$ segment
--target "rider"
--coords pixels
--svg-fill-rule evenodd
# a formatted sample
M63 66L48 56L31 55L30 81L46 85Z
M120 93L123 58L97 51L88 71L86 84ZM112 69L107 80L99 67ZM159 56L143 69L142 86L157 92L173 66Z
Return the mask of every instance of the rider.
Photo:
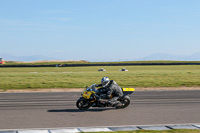
M117 105L120 106L121 103L117 100L124 95L123 94L121 87L119 86L118 85L114 80L111 80L107 77L103 77L101 80L101 84L95 86L97 86L97 87L101 86L104 87L99 89L100 93L102 93L101 92L105 94L101 94L101 97L102 99L106 99L110 98L111 94L113 96L112 98L108 100L107 105L109 106L113 106L113 107Z

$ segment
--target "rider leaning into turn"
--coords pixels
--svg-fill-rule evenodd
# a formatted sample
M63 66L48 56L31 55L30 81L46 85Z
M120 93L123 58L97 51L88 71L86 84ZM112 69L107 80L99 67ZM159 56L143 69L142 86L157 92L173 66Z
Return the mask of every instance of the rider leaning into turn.
M113 107L117 105L120 106L121 103L117 100L124 95L123 94L121 87L119 86L118 85L114 80L109 80L109 78L107 77L103 77L101 80L101 84L95 86L97 86L97 87L101 86L104 87L99 89L100 92L98 92L102 95L100 95L102 99L106 99L110 98L111 94L113 96L112 98L108 100L107 104L109 105L107 106L113 106ZM105 94L102 94L103 93Z

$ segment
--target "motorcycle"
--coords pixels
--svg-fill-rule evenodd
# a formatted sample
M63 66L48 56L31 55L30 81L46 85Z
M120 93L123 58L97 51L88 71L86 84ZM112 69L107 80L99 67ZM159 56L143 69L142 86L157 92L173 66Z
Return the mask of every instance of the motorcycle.
M100 94L99 96L98 92L98 88L97 90L94 86L89 86L91 87L86 87L82 93L80 98L77 100L76 105L78 109L82 110L86 110L90 108L91 107L110 107L107 103L107 101L111 98L112 98L112 94L111 97L109 99L102 99L99 101ZM133 88L121 88L123 93L123 96L117 100L121 103L120 106L118 105L116 105L116 109L123 109L130 105L130 99L129 95L133 93L136 90Z

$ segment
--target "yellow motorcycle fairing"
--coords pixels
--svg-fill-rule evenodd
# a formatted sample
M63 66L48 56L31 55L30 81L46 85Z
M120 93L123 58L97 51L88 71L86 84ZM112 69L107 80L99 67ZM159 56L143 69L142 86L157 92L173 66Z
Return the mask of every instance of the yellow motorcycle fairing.
M85 89L82 94L82 97L86 99L89 99L91 95L95 93L94 91L88 91Z
M131 94L136 90L133 88L122 88L123 93L126 94Z
M122 88L123 92L129 91L134 92L136 90L133 88Z

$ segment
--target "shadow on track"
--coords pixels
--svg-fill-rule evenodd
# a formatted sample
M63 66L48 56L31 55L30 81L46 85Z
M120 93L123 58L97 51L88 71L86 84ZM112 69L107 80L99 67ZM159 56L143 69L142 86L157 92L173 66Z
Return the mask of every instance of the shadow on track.
M99 112L112 110L116 110L116 108L101 108L97 109L90 109L86 110L72 109L65 109L53 110L49 110L46 112Z

